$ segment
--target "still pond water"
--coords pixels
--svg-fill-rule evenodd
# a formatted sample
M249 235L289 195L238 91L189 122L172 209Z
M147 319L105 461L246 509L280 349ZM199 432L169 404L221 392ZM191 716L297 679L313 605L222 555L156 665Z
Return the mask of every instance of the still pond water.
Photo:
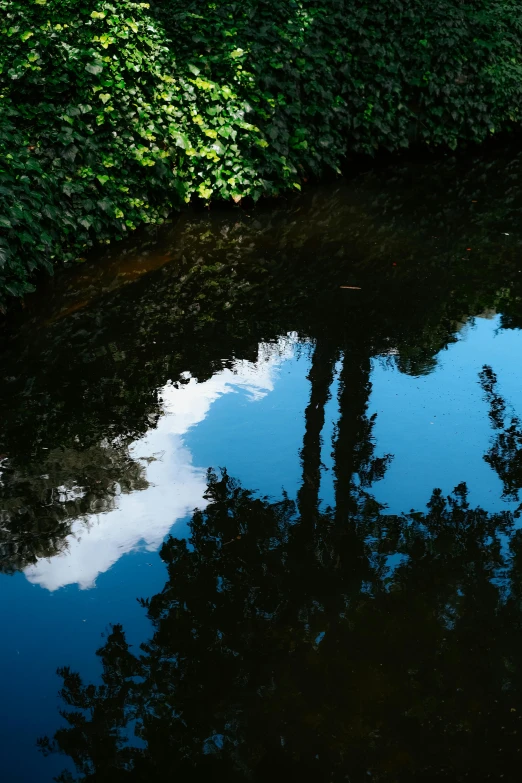
M164 230L49 284L2 343L0 413L0 778L7 783L207 780L224 781L409 781L520 780L522 764L522 451L522 157L508 152L485 159L447 159L375 171L255 210L187 214Z

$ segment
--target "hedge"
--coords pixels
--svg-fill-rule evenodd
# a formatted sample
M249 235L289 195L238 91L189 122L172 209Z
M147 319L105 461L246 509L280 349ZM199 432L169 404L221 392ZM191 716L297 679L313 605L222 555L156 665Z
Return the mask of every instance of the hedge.
M518 124L522 102L522 5L514 0L387 0L213 0L160 0L151 6L126 0L0 0L0 307L9 295L21 296L32 288L36 270L81 259L91 245L119 239L142 223L160 223L173 211L192 199L238 201L298 188L308 177L341 170L346 153L405 148L413 142L454 147L461 141L477 141Z

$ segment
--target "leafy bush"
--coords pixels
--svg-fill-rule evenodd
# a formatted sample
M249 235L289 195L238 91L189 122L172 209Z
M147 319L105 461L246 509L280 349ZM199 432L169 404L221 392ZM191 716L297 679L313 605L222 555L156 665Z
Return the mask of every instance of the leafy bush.
M245 119L246 109L227 85L220 85L199 76L199 68L190 62L178 63L162 31L148 13L148 5L122 0L95 3L85 9L81 0L39 0L35 2L0 0L3 27L0 31L0 288L18 296L29 289L28 277L34 269L77 258L91 243L121 237L140 223L156 223L196 192L207 201L214 191L222 197L237 197L245 191L256 195L271 187L258 174L262 152L260 132Z
M347 149L368 153L381 146L393 149L407 146L414 140L455 147L460 139L480 140L519 118L522 98L522 7L517 0L348 0L212 0L156 0L156 13L170 33L175 33L176 49L181 58L189 56L212 78L231 81L252 107L256 123L270 141L269 157L278 154L288 156L289 165L321 172L327 164L335 169ZM237 58L243 69L237 72Z
M519 120L522 103L522 6L515 0L388 0L180 0L159 0L152 6L127 0L0 0L0 290L18 296L29 290L34 270L79 258L91 244L120 238L139 224L161 222L171 210L196 195L204 199L254 197L296 187L310 174L320 175L328 168L338 170L347 151L370 152L381 146L396 150L415 141L455 147L460 139L479 141Z

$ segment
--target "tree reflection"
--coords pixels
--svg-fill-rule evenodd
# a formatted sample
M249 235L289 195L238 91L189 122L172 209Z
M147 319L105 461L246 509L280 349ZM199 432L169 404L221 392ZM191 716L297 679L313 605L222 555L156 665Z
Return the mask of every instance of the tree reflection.
M371 360L369 352L348 345L344 350L339 387L339 418L333 452L335 481L335 510L337 522L346 522L349 517L357 508L356 499L376 481L382 478L391 460L391 454L375 458L374 451L373 430L376 414L370 417L366 415L371 386L370 380Z
M132 459L124 442L110 444L105 442L82 450L59 448L48 450L20 468L15 466L6 458L0 466L0 572L11 573L35 562L38 558L55 556L66 548L65 540L74 521L111 510L116 506L119 495L148 487L142 464Z
M67 668L61 669L68 727L57 731L54 741L40 740L42 749L66 752L74 761L81 781L172 780L181 775L209 775L218 780L306 779L323 781L360 780L485 780L509 773L519 761L522 690L521 538L509 514L491 514L469 507L463 484L447 499L435 491L426 512L392 517L374 505L361 506L348 525L336 521L334 513L323 512L309 542L299 535L301 520L295 504L286 497L277 503L253 495L226 474L208 473L208 508L193 515L189 541L170 538L160 552L169 572L164 589L144 604L155 630L138 655L129 649L122 627L116 625L99 653L103 668L102 685L88 685Z
M484 459L497 473L503 485L503 498L510 500L519 501L522 488L522 423L519 417L512 411L510 412L505 401L498 391L498 379L491 366L485 366L480 374L480 382L490 408L489 417L495 433L494 441ZM522 505L516 510L516 515L520 516Z
M425 511L392 516L371 495L372 484L384 475L392 455L376 456L372 433L375 417L369 417L370 359L367 347L317 338L309 372L310 392L301 457L304 478L295 503L286 495L276 502L241 486L225 471L208 473L205 509L193 513L188 540L169 537L160 553L168 572L163 590L141 604L153 625L152 637L133 652L120 625L114 625L99 655L103 671L101 685L89 684L67 667L61 668L64 728L38 742L44 753L61 752L73 760L77 777L65 772L57 780L90 782L169 781L179 778L251 781L302 779L327 783L346 781L456 781L517 780L522 744L522 535L511 513L490 513L469 505L466 485L460 483L449 498L435 489ZM519 423L499 394L493 369L485 367L480 376L497 436L486 458L502 479L508 496L518 494ZM320 500L322 432L335 371L339 378L339 419L333 440L335 507L326 509Z
M299 505L302 518L309 517L313 523L318 514L322 464L321 459L321 435L325 422L325 406L330 398L330 392L335 370L335 364L339 354L339 350L334 342L319 338L314 348L308 379L311 385L310 399L305 411L305 430L301 458L303 470L302 484L299 494Z
M345 349L340 374L341 416L335 439L336 508L326 510L319 502L321 429L337 351L317 342L310 372L311 390L302 455L304 479L296 504L285 495L278 503L247 490L225 472L208 474L207 507L193 514L188 541L170 537L160 552L169 574L163 591L142 602L155 631L137 654L128 647L123 627L116 625L98 654L103 668L102 685L87 684L67 667L62 669L65 728L39 742L44 753L59 751L71 756L81 781L168 781L184 776L243 781L303 779L317 781L401 781L517 779L512 774L520 762L522 703L522 537L510 512L494 514L470 507L464 483L448 499L435 489L425 512L391 515L370 496L371 483L383 475L390 456L375 458L371 434L373 422L366 415L369 386L368 363ZM495 425L503 428L506 406L497 393L495 374L487 367L481 375ZM519 452L504 450L506 462ZM64 772L61 782L74 779Z

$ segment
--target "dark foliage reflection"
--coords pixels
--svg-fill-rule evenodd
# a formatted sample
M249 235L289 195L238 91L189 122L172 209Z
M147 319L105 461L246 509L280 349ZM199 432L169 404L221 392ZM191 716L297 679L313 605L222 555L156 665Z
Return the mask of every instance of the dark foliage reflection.
M63 772L60 781L164 781L208 778L221 781L309 780L314 781L457 781L514 780L520 762L522 703L522 536L511 513L492 514L468 504L466 485L460 484L448 499L435 489L425 512L391 515L371 497L371 484L383 476L392 455L375 456L371 420L365 415L369 388L368 362L355 354L343 353L339 397L341 414L334 441L336 496L334 509L320 505L320 440L336 352L317 342L310 373L311 391L302 453L303 481L297 500L261 498L223 472L208 471L207 509L193 513L188 541L170 537L160 552L169 576L161 592L141 602L153 625L153 635L137 652L129 648L123 627L115 624L99 654L103 668L102 685L91 685L67 667L62 669L65 728L39 742L44 753L61 751L73 759L78 777ZM503 432L506 404L501 398L493 371L485 367L481 377L494 425ZM510 475L510 460L519 454L499 439L487 457L501 476Z
M161 781L202 774L217 780L303 779L324 781L365 780L369 775L378 780L486 780L509 774L519 762L522 707L522 636L521 589L522 539L509 514L491 514L469 507L463 485L448 500L435 491L426 513L389 517L369 498L351 499L358 509L341 521L330 510L317 515L314 526L304 525L294 503L284 497L279 503L257 498L227 475L208 474L208 508L193 515L190 540L169 539L160 553L169 571L164 589L143 604L155 628L151 639L136 653L129 649L122 626L114 626L99 654L103 667L103 685L89 685L67 668L61 670L68 728L58 730L53 743L42 739L41 746L70 754L83 781Z

